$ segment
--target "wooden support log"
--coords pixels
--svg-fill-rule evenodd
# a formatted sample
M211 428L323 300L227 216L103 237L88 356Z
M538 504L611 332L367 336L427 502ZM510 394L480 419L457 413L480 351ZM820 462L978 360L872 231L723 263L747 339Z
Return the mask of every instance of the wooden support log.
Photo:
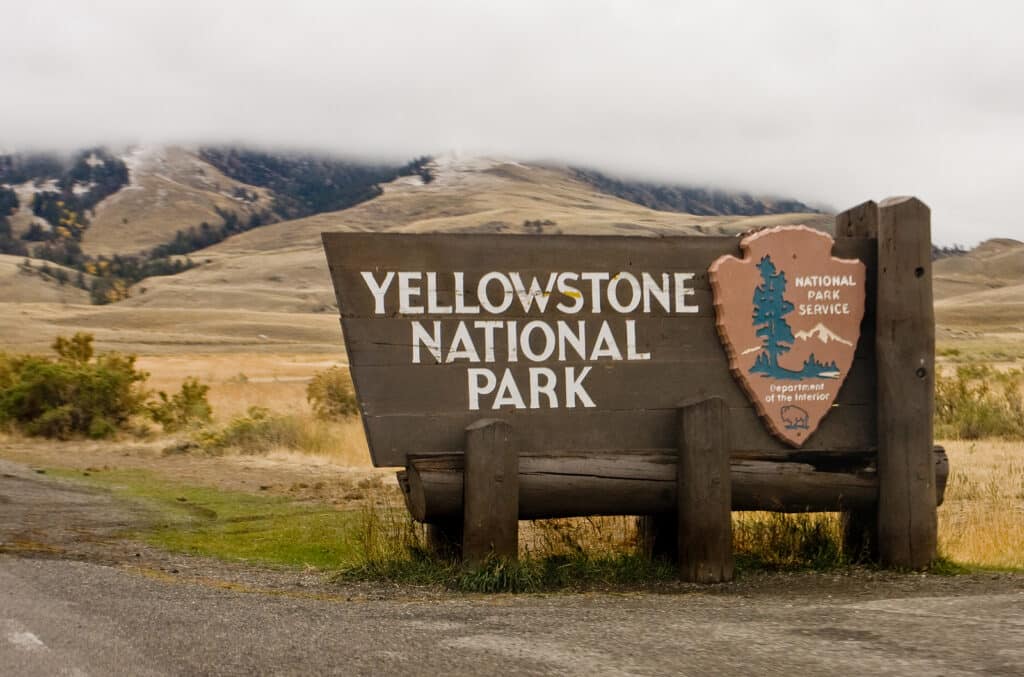
M842 519L843 531L843 549L854 560L878 561L877 515L877 506L872 506L862 509L848 509L843 511ZM879 211L877 203L873 201L867 201L837 215L835 221L835 234L837 238L863 238L872 239L878 237ZM866 306L868 310L863 321L862 336L871 338L875 333L874 310L876 306L877 288L877 280L869 278L866 282Z
M519 519L600 515L656 515L676 512L677 452L663 451L565 455L524 455L519 457ZM878 480L873 453L864 452L825 457L817 453L810 459L796 450L779 459L768 454L760 458L731 458L730 467L733 510L772 510L786 512L835 511L850 508L869 510L878 501ZM463 489L463 454L411 456L406 474L405 500L414 519L434 523L462 515ZM937 446L932 454L938 490L936 500L941 503L948 473L948 462L944 449Z
M512 442L512 428L508 423L498 420L482 420L466 427L466 444L464 482L462 553L463 561L478 565L490 555L514 559L518 552L519 477L518 454Z
M689 582L710 583L730 581L733 577L732 531L731 524L731 487L729 453L729 421L727 404L720 398L709 398L683 407L680 412L680 424L677 487L678 523L678 565L681 579Z
M878 375L878 469L879 483L878 528L879 555L883 564L899 568L920 569L929 566L937 554L936 479L931 451L933 442L935 330L931 270L930 209L916 198L889 198L879 205L877 310L876 315L876 355Z
M427 551L437 558L445 560L461 560L462 553L463 524L461 515L457 518L449 518L425 524L425 544ZM409 484L407 471L403 470L396 472L397 482L404 496L409 496Z

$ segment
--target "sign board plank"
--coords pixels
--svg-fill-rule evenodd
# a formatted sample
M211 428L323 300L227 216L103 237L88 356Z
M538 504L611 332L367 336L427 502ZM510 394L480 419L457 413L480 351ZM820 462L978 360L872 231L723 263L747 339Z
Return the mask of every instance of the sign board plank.
M604 392L600 406L606 409L629 410L642 401L647 409L676 409L679 402L679 384L689 381L699 383L704 390L717 392L730 406L742 408L750 406L750 400L737 389L728 388L731 374L721 372L720 365L706 361L648 361L632 364L621 362L594 365L586 378L588 391ZM360 397L365 401L364 412L370 416L392 413L417 413L423 410L424 393L455 398L468 387L466 372L436 365L411 371L405 366L360 366ZM875 364L870 360L863 360L852 369L844 388L843 405L874 403ZM529 383L529 365L517 365L508 369L517 382ZM584 362L573 361L564 364L575 365L579 373L588 365ZM403 388L392 387L399 380ZM523 398L529 403L528 391Z
M717 334L708 268L721 255L740 255L737 237L528 236L437 234L324 233L324 243L339 304L344 338L373 460L378 466L403 466L408 455L462 450L465 426L485 417L510 421L523 451L612 451L674 448L677 436L677 407L693 398L720 397L728 405L734 450L772 450L785 448L766 431L752 405L730 373L728 359ZM869 340L858 345L856 359L828 417L804 446L805 451L876 448L874 347ZM863 260L873 277L875 240L846 238L837 241L833 255Z

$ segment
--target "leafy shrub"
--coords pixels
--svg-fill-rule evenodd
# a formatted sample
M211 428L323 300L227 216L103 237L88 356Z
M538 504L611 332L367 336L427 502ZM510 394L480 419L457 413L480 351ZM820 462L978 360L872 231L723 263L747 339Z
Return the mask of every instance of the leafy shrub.
M234 448L250 453L263 453L275 448L289 448L296 449L302 447L303 435L300 423L293 417L275 415L263 407L250 407L246 415L232 420L222 429L206 433L200 437L201 445L210 450L217 451Z
M317 417L326 420L342 420L357 415L359 411L351 380L347 371L339 367L332 367L315 375L307 387L307 400L311 405Z
M237 417L221 427L200 431L194 438L202 448L213 453L232 449L245 453L263 453L276 449L285 449L315 454L337 454L344 449L345 440L343 427L331 422L321 421L306 415L278 414L262 407L250 407L245 415Z
M85 435L95 438L107 437L125 426L130 417L142 411L146 394L141 386L148 374L135 370L135 357L112 352L94 356L91 335L79 333L69 339L60 336L53 345L57 358L26 355L4 356L0 363L0 422L12 424L28 434L65 439L77 435Z
M976 439L986 437L999 437L1024 440L1024 370L999 371L988 365L964 365L958 367L954 376L944 376L940 373L936 375L935 412L936 435L940 437L963 439Z
M77 333L71 338L57 337L52 347L57 353L61 360L76 364L84 364L89 362L94 353L92 345L93 338L90 334Z
M198 425L209 423L212 418L212 408L207 398L209 386L201 383L197 379L189 377L184 381L179 392L169 396L163 391L157 392L157 401L148 403L147 408L152 419L161 425L165 431L171 432Z

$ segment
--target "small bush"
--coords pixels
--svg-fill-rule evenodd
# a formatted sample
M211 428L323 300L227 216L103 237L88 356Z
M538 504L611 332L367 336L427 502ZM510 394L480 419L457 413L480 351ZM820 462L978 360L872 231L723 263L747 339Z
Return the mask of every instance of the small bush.
M276 448L286 448L297 449L301 447L302 439L301 425L294 417L274 415L267 409L260 407L251 407L245 416L235 418L221 429L203 434L200 438L200 442L207 450L220 451L231 448L235 448L248 453L263 453Z
M315 375L307 387L307 400L311 405L317 417L326 420L340 421L358 414L359 410L352 383L347 371L339 367L333 367Z
M209 423L212 418L212 408L208 401L207 396L210 387L201 383L196 378L188 378L183 383L179 392L169 396L163 391L157 392L157 400L148 404L147 408L153 420L162 426L165 431L172 432L186 428Z
M1024 439L1024 370L999 371L988 365L964 365L957 368L954 376L936 375L935 408L936 435L943 438L962 439L977 439L987 437L1000 437L1010 439Z
M74 364L87 364L94 354L92 343L93 339L92 335L83 333L77 333L69 339L64 337L57 337L52 347L62 361L68 362Z
M142 386L148 375L135 369L135 357L112 352L94 356L91 335L79 333L69 339L60 336L53 345L57 359L30 355L3 356L0 360L0 422L13 425L27 434L64 439L79 435L97 438L107 437L124 428L132 416L142 412L146 394Z
M208 452L218 452L232 449L247 453L263 453L276 449L285 449L314 454L337 454L346 447L345 426L315 419L307 415L279 414L262 407L250 407L246 414L235 418L219 428L199 432L193 439Z

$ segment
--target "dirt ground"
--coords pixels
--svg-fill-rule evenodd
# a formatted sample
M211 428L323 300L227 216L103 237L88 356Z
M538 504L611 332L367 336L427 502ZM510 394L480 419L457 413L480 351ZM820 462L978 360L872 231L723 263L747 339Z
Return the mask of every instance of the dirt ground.
M57 442L11 437L0 437L0 457L34 468L58 467L86 471L93 469L141 470L151 472L158 477L187 484L244 492L265 492L269 495L280 495L302 501L316 501L356 510L367 502L393 490L393 497L399 497L394 471L367 467L354 467L337 463L326 457L286 451L275 451L264 454L238 454L208 455L200 451L178 452L175 440L167 438L145 442Z
M719 586L665 585L649 592L482 596L407 586L337 584L315 571L252 566L164 552L118 536L127 529L145 526L151 516L137 505L117 501L107 493L36 472L37 464L49 456L7 443L0 464L0 663L17 675L85 674L180 675L290 674L727 675L831 675L839 673L885 675L1024 675L1024 575L992 572L952 577L859 570L838 573L756 574ZM233 459L225 468L246 466L244 483L276 480L281 487L298 477L273 460ZM120 457L138 465L158 463L143 449ZM192 478L212 467L190 459ZM117 452L83 453L93 464Z

